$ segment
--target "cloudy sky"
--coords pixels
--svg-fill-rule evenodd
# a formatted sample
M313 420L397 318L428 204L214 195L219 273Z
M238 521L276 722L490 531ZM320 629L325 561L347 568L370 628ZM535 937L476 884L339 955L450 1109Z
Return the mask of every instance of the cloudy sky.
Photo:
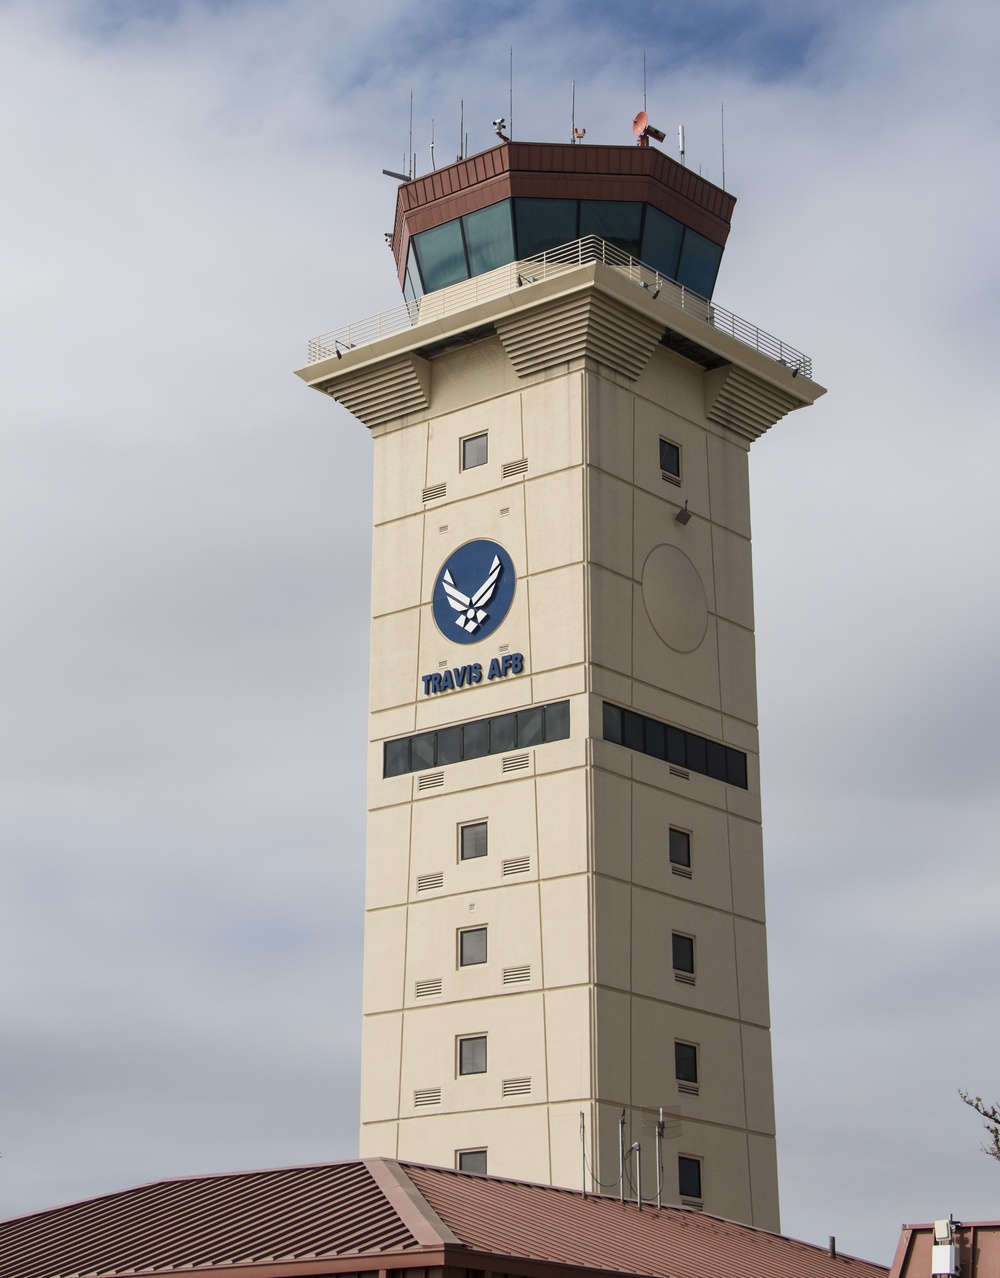
M396 190L380 169L405 166L411 89L418 171L427 168L432 119L439 164L459 151L462 100L470 151L491 145L490 120L508 112L508 58L514 46L514 136L567 139L571 82L588 141L630 143L646 53L650 118L669 133L686 124L688 163L720 181L719 104L726 103L726 183L739 199L717 299L810 354L829 395L755 444L752 458L762 747L783 1229L887 1263L903 1220L1000 1217L1000 1168L981 1153L979 1120L956 1097L960 1086L1000 1100L997 652L998 437L994 377L1000 285L997 237L1000 10L986 0L653 0L617 18L605 2L402 0L4 0L0 5L0 258L2 625L0 632L0 1215L170 1175L346 1157L356 1154L371 445L361 425L292 376L310 335L399 303L387 246Z

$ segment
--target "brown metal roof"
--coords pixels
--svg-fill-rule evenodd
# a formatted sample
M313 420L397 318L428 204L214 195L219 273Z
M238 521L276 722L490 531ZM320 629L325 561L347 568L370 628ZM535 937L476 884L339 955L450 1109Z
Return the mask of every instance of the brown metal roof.
M345 1163L162 1181L0 1222L0 1277L5 1278L66 1278L70 1275L105 1276L137 1273L164 1274L191 1268L405 1251L420 1245L362 1162Z
M425 1198L465 1244L476 1250L572 1266L642 1274L657 1278L750 1278L788 1278L885 1278L885 1268L847 1256L832 1258L827 1250L710 1215L678 1207L644 1206L641 1213L635 1204L573 1191L402 1163L403 1169Z
M464 1278L476 1271L501 1271L513 1278L573 1278L580 1273L638 1274L661 1278L886 1278L885 1268L848 1257L831 1258L824 1249L681 1208L645 1208L567 1190L379 1159L365 1161L167 1180L0 1222L0 1278L120 1278L124 1275L223 1274L261 1277L376 1273L407 1269Z

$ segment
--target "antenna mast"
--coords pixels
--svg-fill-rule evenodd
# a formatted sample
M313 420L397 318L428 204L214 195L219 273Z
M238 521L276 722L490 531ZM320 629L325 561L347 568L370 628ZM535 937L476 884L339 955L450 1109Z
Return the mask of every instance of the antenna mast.
M513 139L513 48L511 45L510 50L509 81L509 96L508 127L511 140Z
M646 63L646 52L644 48L643 53L643 110L648 112L647 97Z
M410 94L409 117L409 128L407 162L409 177L411 181L414 176L415 160L413 153L412 136L413 138L413 91L412 88Z
M724 102L720 105L721 115L721 143L722 165L722 189L726 190L725 167L725 141L724 118Z

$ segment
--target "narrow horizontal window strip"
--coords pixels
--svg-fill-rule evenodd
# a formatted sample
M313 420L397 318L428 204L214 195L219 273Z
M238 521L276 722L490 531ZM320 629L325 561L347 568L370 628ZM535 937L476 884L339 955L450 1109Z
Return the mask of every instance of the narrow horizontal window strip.
M744 789L748 788L746 754L734 748L605 701L603 708L603 735L606 740L668 762L672 775L682 775L680 768L714 778Z
M569 701L561 701L489 718L468 722L385 742L383 747L384 777L403 775L443 765L507 752L513 747L528 747L568 738L570 734ZM418 789L432 788L443 784L443 773L432 773L418 780ZM530 756L524 755L514 768L523 768L530 764ZM512 770L509 765L503 770Z

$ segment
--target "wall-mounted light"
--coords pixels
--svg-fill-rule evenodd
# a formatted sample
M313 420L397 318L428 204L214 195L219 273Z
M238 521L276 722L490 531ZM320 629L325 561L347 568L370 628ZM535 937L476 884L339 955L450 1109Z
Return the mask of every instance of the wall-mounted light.
M692 512L689 511L688 506L688 502L686 499L683 509L679 510L675 516L675 521L682 525L686 525L692 518Z

